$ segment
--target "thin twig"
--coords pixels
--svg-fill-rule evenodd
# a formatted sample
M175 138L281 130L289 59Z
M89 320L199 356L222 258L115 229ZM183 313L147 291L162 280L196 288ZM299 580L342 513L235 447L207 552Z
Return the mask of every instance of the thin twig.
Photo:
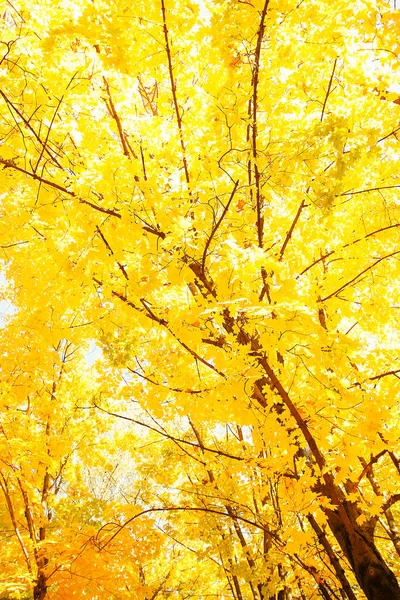
M386 189L389 189L400 188L400 185L392 185L388 186L384 186L355 191L351 191L343 192L337 196L344 196L355 195L374 191L378 191Z
M116 525L118 529L107 541L102 544L97 542L102 551L125 527L138 518L146 514L157 512L185 511L188 512L203 512L220 515L225 517L232 518L228 513L209 508L193 507L161 507L159 508L152 508L146 509L133 516L124 523L120 525L119 524L111 523L111 525ZM265 526L235 514L235 518L252 526L264 531ZM103 526L98 532L96 537L98 541L101 531L106 528L110 523Z
M120 214L114 210L101 207L81 198L76 195L76 193L61 185L46 179L40 176L35 173L28 171L16 165L12 160L7 160L0 157L0 164L4 164L4 168L11 168L16 170L26 175L31 178L60 191L69 195L79 200L80 203L86 204L90 206L96 210L114 217L121 218Z
M42 143L42 148L39 157L33 170L35 174L38 168L44 152L47 147L48 141L54 121L60 107L64 97L62 95L56 107L47 131L46 137L43 144Z
M320 300L320 302L324 302L329 299L338 294L346 288L357 280L363 275L367 272L375 267L379 263L384 260L400 253L400 250L399 250L392 253L382 257L377 260L371 265L366 268L354 277L349 281L342 285L339 289L325 297Z
M111 94L111 93L107 79L103 75L103 79L108 97L108 104L106 100L106 103L109 110L110 114L115 121L118 129L119 136L123 150L125 156L130 157L129 148L127 144L126 135L123 130L120 118L115 108Z
M355 244L377 234L385 231L390 229L400 227L400 223L396 223L396 224L384 227L374 231L364 236L346 244L341 248L345 248ZM310 269L317 264L333 254L334 254L338 251L332 250L319 258L312 263L301 272L296 278L297 279L304 274Z
M286 247L288 243L291 238L293 231L296 225L302 211L305 205L306 200L304 199L303 199L299 207L291 225L286 235L286 237L280 251L280 255L279 260L280 262L283 258L283 257Z
M257 120L258 98L258 90L260 63L261 49L265 27L265 21L269 0L265 0L264 6L261 15L260 23L257 35L257 42L254 57L252 84L253 91L252 98L252 152L254 167L254 173L256 192L257 229L258 243L259 247L263 248L263 237L264 219L262 213L263 204L261 195L260 174L258 167L257 160L258 155L257 146L258 127Z
M365 464L363 469L357 480L354 484L351 489L351 493L355 493L358 488L361 481L366 474L372 469L372 465L376 463L379 459L380 458L388 452L387 448L379 453L375 456L371 458L369 462Z
M96 224L96 230L106 247L110 253L110 255L114 255L114 253L110 245L106 239L100 228ZM129 278L125 268L120 262L116 261L117 264L123 274L125 278L125 279L129 280Z
M166 19L166 12L164 0L161 0L161 4L163 20L163 28L166 50L168 61L168 66L174 107L178 126L179 136L182 153L182 158L186 181L189 186L190 183L190 179L186 155L186 149L183 136L182 120L177 98L176 83L173 71L172 59L170 47L169 36Z
M169 332L182 347L197 360L220 375L221 377L226 378L225 374L215 367L211 363L207 361L198 354L177 336L170 328L168 322L164 319L156 315L151 309L147 301L143 298L140 300L144 308L144 310L137 306L121 293L112 290L112 295L119 298L122 301L126 303L132 308L137 311L145 314L149 318L166 328ZM102 284L96 280L95 281L100 285Z
M330 94L332 84L336 66L338 58L336 56L334 63L330 79L325 97L323 104L320 121L322 122L323 120L325 110L328 98Z
M207 254L208 249L213 238L221 224L227 212L236 192L237 188L239 184L239 179L235 183L229 199L223 210L223 211L219 219L215 225L205 245L202 260L201 270L204 276L205 269L205 265Z
M191 447L198 448L205 451L239 461L243 461L245 457L239 457L225 452L221 450L218 450L202 446L193 442L179 438L175 436L168 434L167 432L154 427L144 422L116 413L109 411L94 403L94 406L102 412L109 415L120 419L129 421L133 423L146 428L166 438L183 444L190 445Z
M386 376L393 375L397 377L397 373L400 373L400 369L396 369L398 370L392 370L369 378L369 380L377 380L382 378Z
M29 122L13 103L9 100L2 90L0 90L0 94L8 105L12 107L16 114L18 115L25 125L34 136L39 143L49 156L52 161L60 168L63 169L62 165L61 165L47 146L41 139L32 126Z
M144 156L143 152L142 145L140 145L140 150L142 166L143 172L144 180L147 181L147 177L145 163Z

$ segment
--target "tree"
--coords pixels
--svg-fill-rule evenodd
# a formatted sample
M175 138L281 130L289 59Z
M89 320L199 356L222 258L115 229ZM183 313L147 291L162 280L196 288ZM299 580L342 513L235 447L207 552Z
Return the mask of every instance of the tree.
M125 507L114 521L103 505L91 543L100 563L112 544L130 545L132 528L150 515L162 521L146 521L150 541L155 523L186 554L174 577L160 586L158 594L179 593L177 581L184 581L185 561L206 560L203 583L218 565L217 597L223 597L223 584L234 599L307 598L400 598L399 571L400 539L396 523L400 467L395 448L398 440L398 278L399 270L398 85L396 81L399 15L385 3L366 0L351 4L263 0L124 2L67 2L55 6L21 1L4 4L1 70L1 244L8 297L18 311L4 331L10 338L15 322L22 332L34 332L36 354L79 348L84 352L92 342L101 350L95 387L81 362L75 375L90 397L80 408L96 426L100 419L111 429L99 469L115 445L117 423L126 422L125 447L129 453L142 426L157 443L144 459L131 452L149 487L124 520ZM50 574L35 557L37 569L31 579L35 591ZM24 362L23 340L5 350L15 364ZM62 593L59 582L35 592L37 598ZM46 410L38 431L45 448L47 414ZM92 459L89 448L68 477ZM25 378L36 368L28 351L30 364L20 367ZM15 427L31 432L22 411ZM34 557L40 543L30 535Z

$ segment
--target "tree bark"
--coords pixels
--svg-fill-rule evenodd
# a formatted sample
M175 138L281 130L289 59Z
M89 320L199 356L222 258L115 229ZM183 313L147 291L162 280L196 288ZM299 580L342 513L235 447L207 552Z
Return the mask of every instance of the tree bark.
M40 570L39 569L36 584L33 591L33 596L34 600L45 600L45 599L47 595L47 581L44 572Z
M353 527L353 535L347 531L337 510L326 510L330 528L342 549L351 566L359 585L369 600L400 600L400 589L399 584L395 576L388 566L376 547L373 538L373 528L368 522L362 527L356 523L356 519L360 514L355 504L345 503L346 510Z

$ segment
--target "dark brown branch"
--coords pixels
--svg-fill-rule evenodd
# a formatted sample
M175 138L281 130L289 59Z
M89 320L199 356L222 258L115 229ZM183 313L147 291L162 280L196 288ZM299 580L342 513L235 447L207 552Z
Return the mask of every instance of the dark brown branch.
M46 179L40 176L35 173L28 171L18 166L11 160L7 160L0 157L0 164L4 164L4 168L11 168L20 172L31 178L60 191L66 194L79 200L80 203L86 204L90 206L96 210L114 217L121 218L121 215L117 212L113 210L104 208L94 204L77 196L76 193L70 190L66 187Z
M380 458L388 452L386 449L379 453L375 456L371 458L369 462L364 464L364 467L361 473L351 489L351 493L353 493L357 490L360 483L364 476L372 469L372 465L376 463L379 459Z
M245 457L239 457L223 451L214 449L188 441L169 434L165 431L156 428L144 422L122 415L107 410L94 403L94 406L102 412L114 417L131 422L148 429L172 441L182 443L198 449L221 456L223 456L235 460L239 461L243 461Z
M200 263L196 262L189 263L189 267L192 271L198 278L195 282L198 288L202 294L206 299L209 292L215 299L217 295L214 283L211 279L211 282L202 269ZM186 256L183 262L188 262ZM203 289L199 282L203 285L205 289Z
M61 185L51 181L47 180L40 176L35 173L28 171L17 165L11 160L7 160L0 157L0 164L4 164L4 168L11 168L20 172L28 176L29 177L53 188L63 192L71 196L76 197L76 194L65 187Z
M7 249L15 246L22 245L30 243L30 241L28 240L26 241L22 241L8 244L0 246L1 249Z
M115 254L114 253L112 249L108 243L102 232L98 226L96 224L96 230L108 250L111 256L112 255Z
M396 224L381 228L370 233L349 243L345 244L342 248L345 248L364 240L372 236L390 229L400 227L400 223L396 223ZM319 258L312 263L301 272L296 278L296 279L307 272L310 269L317 264L333 254L334 254L338 251L332 250Z
M186 155L186 149L183 136L182 120L177 98L176 84L173 69L169 38L169 34L166 21L166 12L164 0L161 0L161 4L163 20L163 29L165 42L165 46L168 60L168 65L173 101L177 122L182 153L182 158L186 181L189 186L190 179Z
M339 498L332 474L328 472L324 472L325 460L319 449L315 440L309 429L307 424L300 414L290 397L288 393L282 385L275 373L264 356L258 355L257 359L259 363L264 369L271 382L295 421L308 445L313 456L319 468L323 474L321 478L325 481L326 490L333 503L337 506L338 513L339 513L343 524L350 538L354 536L354 528Z
M390 229L400 227L400 223L395 223L397 224L390 225L379 229L369 233L361 238L359 238L355 240L344 245L343 248L348 247L372 236Z
M21 14L14 6L11 2L10 0L7 0L7 2L11 7L17 14L20 18L23 23L27 23Z
M44 152L47 147L48 141L54 121L62 102L64 96L61 96L60 100L59 100L49 125L48 128L47 132L46 137L42 145L42 148L39 157L33 170L36 174L36 172L38 168Z
M186 511L187 512L200 512L220 515L225 517L232 518L229 514L215 509L196 507L162 507L158 508L150 508L142 511L132 517L122 524L109 523L100 528L94 540L101 551L126 527L132 522L143 515L158 512ZM117 527L117 531L109 539L103 543L100 542L99 537L101 533L109 525L113 525ZM235 518L254 527L263 531L265 530L265 526L235 514Z
M304 198L299 206L299 207L291 225L286 235L286 237L282 246L280 252L279 260L281 261L283 258L284 253L287 245L291 238L294 229L296 225L302 211L305 205L305 200Z
M152 86L148 87L143 84L139 75L138 76L138 90L142 100L143 105L147 113L157 117L158 113L156 101L158 97L158 87L157 80Z
M400 250L399 250L392 253L382 257L377 260L371 265L366 268L349 281L342 285L339 289L320 300L320 302L324 302L329 299L338 294L350 285L359 279L360 277L373 268L382 261L400 253Z
M205 270L205 265L207 254L208 249L213 238L221 224L227 212L236 192L237 188L239 184L239 179L235 183L229 199L223 210L222 214L212 230L210 235L205 245L202 260L201 270L204 276Z
M178 388L173 388L162 384L131 368L129 366L125 367L132 373L150 383L154 385L162 387L169 390L169 391L181 393L194 394L192 395L201 394L210 391L210 388L205 388L201 390L184 389Z
M394 504L400 501L400 493L396 493L398 494L393 494L382 506L382 512L384 512L391 508Z
M375 376L369 378L371 381L380 379L386 376L393 375L397 377L397 374L400 373L400 369L396 369L396 370L389 371Z
M309 522L317 536L318 540L323 547L330 560L339 581L349 600L357 600L349 582L336 554L328 540L325 532L320 527L312 513L307 516Z
M144 310L132 303L127 297L120 293L112 290L112 295L119 298L122 301L126 303L135 310L143 313L152 320L165 327L169 332L182 347L197 360L220 375L221 377L226 378L225 375L210 363L200 356L184 342L178 338L176 334L170 329L168 322L164 319L157 316L151 309L148 303L145 299L141 299ZM97 280L96 283L101 284Z
M165 239L166 235L164 232L158 230L148 226L142 226L142 229L151 233L161 238L161 239Z
M32 573L32 569L31 562L28 550L24 542L21 534L19 530L18 524L8 487L7 481L2 472L0 475L3 481L0 481L0 486L2 490L6 500L7 506L10 516L14 531L20 545L29 572Z
M379 143L383 141L393 135L397 138L395 134L399 131L400 131L400 126L399 126L388 134L383 137L384 138L379 139L376 143Z
M328 98L330 94L332 84L338 58L335 58L335 59L330 79L325 97L323 104L320 121L322 122L323 120L325 110Z
M124 132L122 127L121 120L115 108L107 79L103 75L103 79L108 97L108 103L106 99L105 101L108 109L112 118L114 119L117 126L119 136L123 150L124 156L130 157L129 149L126 138L126 134Z
M122 218L120 213L116 212L115 210L104 208L100 206L96 205L89 201L79 198L79 202L87 205L102 213L119 218ZM76 193L70 193L75 197L76 197Z
M96 230L106 247L110 253L110 255L114 255L114 253L111 247L100 229L96 224ZM125 268L120 262L116 261L118 266L126 279L129 280L129 278Z
M261 193L260 173L258 167L257 161L258 155L257 145L258 129L257 117L258 103L258 91L260 64L261 49L265 28L265 21L269 0L265 0L264 6L261 15L260 23L257 35L257 42L254 56L254 60L252 80L252 87L253 91L252 96L252 154L254 166L254 173L256 192L257 229L258 243L259 247L263 248L263 239L264 219L262 214L263 204Z
M332 600L332 597L328 590L327 586L327 582L325 580L317 570L315 566L311 565L308 565L301 560L299 556L295 552L294 556L298 564L308 573L313 577L318 588L318 590L322 597L326 600ZM334 596L337 599L336 593Z
M22 121L24 124L31 132L42 147L43 150L48 154L50 158L59 168L63 168L61 164L59 163L57 159L49 149L47 145L41 139L29 122L13 103L9 100L2 90L0 90L0 94L8 105L12 108Z
M392 185L390 186L384 186L373 188L363 189L365 190L352 191L344 192L338 195L338 197L345 196L349 196L363 193L382 190L387 189L391 189L400 188L400 185Z

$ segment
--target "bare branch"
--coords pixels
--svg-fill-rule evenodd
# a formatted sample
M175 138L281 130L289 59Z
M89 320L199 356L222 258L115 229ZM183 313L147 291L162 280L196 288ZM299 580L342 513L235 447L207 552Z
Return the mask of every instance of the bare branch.
M20 545L29 572L32 573L32 569L31 562L28 550L24 542L19 529L17 521L8 486L7 481L2 472L0 474L2 481L0 481L0 486L3 492L7 505L14 531Z
M400 493L396 493L398 494L393 494L382 506L382 512L386 512L389 509L396 503L400 501Z
M356 281L363 275L367 272L374 268L379 263L384 260L400 253L400 250L394 252L382 257L377 260L371 265L366 268L354 277L349 281L342 285L339 289L320 300L320 302L324 302L329 299L338 294L350 285Z
M106 239L100 228L96 224L96 230L101 238L106 247L110 253L110 255L114 255L114 253L110 245ZM129 278L125 268L120 262L116 261L118 266L126 279L129 280Z
M188 445L192 447L200 449L204 451L229 458L235 460L239 461L243 461L245 457L239 457L223 451L210 448L180 438L169 434L165 431L156 428L144 422L122 415L109 411L94 403L94 406L102 412L114 417L134 423L138 425L146 428L172 441L177 442Z
M320 121L322 122L323 120L325 110L328 98L330 94L332 84L335 71L338 58L335 58L335 59L330 79L325 97L323 104Z
M291 238L293 231L296 225L302 211L305 205L305 199L303 199L299 207L291 225L286 235L286 237L280 251L280 256L279 258L280 262L283 258L283 257L286 247L288 243Z
M120 214L114 210L104 208L94 204L77 196L76 193L70 190L66 187L46 179L17 165L11 160L7 160L0 157L0 164L4 164L4 168L10 168L18 171L26 175L31 178L60 191L66 194L79 200L80 203L86 204L90 206L96 210L109 215L121 218Z
M171 52L170 48L169 35L166 19L166 12L164 0L161 0L161 4L163 21L163 29L165 42L165 46L168 60L168 66L174 107L178 126L179 136L182 153L182 158L186 181L189 186L190 179L186 155L186 149L183 136L182 120L177 98L176 82L174 77Z
M33 171L35 174L38 168L44 152L47 147L48 142L52 127L54 123L55 118L61 105L64 96L61 96L60 100L58 102L47 130L46 138L42 144L42 148L39 156Z
M129 149L126 138L126 134L124 132L122 127L121 120L115 108L111 94L110 87L109 89L109 84L105 76L103 76L103 79L108 97L108 104L106 99L105 101L111 116L114 119L117 126L119 136L123 150L124 155L130 158L130 154Z
M265 20L267 11L269 4L269 0L265 0L261 16L260 23L257 35L257 41L254 58L252 82L253 93L252 96L252 154L254 166L254 172L256 192L257 229L258 243L259 247L263 248L263 237L264 219L262 214L263 204L263 200L261 194L261 189L260 174L257 163L258 153L257 145L258 129L257 117L258 101L258 89L260 65L261 49L265 28Z
M371 381L380 379L386 376L393 375L397 377L397 374L400 373L400 369L396 369L398 370L393 370L374 376L369 378Z
M365 464L363 469L357 480L351 489L351 493L353 493L357 490L360 483L364 476L372 469L372 465L376 463L379 459L380 458L385 455L388 451L385 449L379 453L375 456L371 458L369 462Z
M226 378L226 376L214 366L199 355L184 342L178 338L176 334L171 330L167 321L154 313L145 299L140 300L144 308L144 310L137 306L121 293L112 290L112 295L119 298L122 301L126 303L132 308L137 311L146 314L146 316L166 328L169 332L182 347L197 360L220 375L221 377Z
M204 276L205 269L205 265L207 254L208 249L213 238L221 224L227 212L236 192L237 188L239 184L239 179L235 183L229 199L223 210L222 214L212 230L210 235L205 245L204 251L203 253L201 269Z
M132 517L122 524L109 523L103 526L98 532L94 541L101 551L126 527L135 520L143 515L158 512L177 512L181 511L192 512L200 512L220 515L225 517L232 518L228 513L209 508L193 507L165 507L145 509ZM102 543L99 540L102 530L106 529L108 525L113 525L118 529L109 539ZM265 526L235 514L236 519L263 531L265 530Z
M19 117L27 128L28 128L42 147L42 152L46 151L50 158L59 168L63 168L61 164L59 163L57 159L49 149L47 143L43 142L30 123L18 109L7 97L1 89L0 94L8 105L10 106Z
M391 189L400 188L400 185L390 185L388 186L384 186L355 191L350 191L344 192L338 195L339 197L342 196L348 196L375 191L378 191L386 189Z

